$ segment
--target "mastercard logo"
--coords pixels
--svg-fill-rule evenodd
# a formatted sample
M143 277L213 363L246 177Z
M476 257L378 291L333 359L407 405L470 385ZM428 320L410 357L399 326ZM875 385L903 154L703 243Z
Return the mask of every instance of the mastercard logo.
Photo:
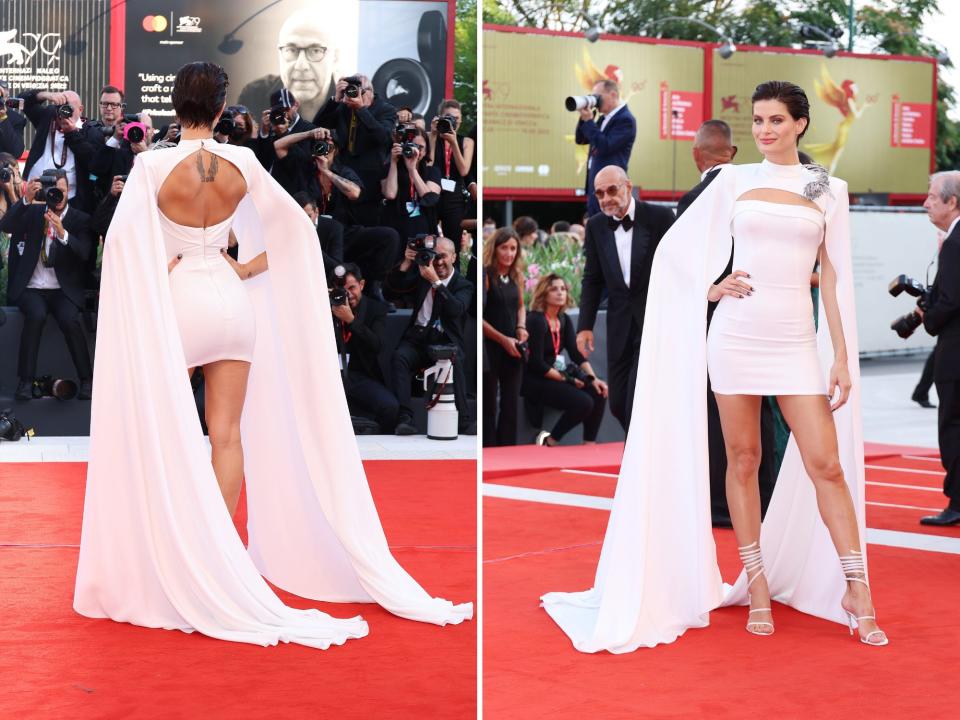
M146 32L164 32L168 27L168 21L166 17L161 15L147 15L142 22L142 26Z

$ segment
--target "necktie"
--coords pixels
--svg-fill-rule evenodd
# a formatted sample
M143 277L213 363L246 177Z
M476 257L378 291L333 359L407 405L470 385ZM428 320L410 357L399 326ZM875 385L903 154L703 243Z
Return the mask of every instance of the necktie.
M608 217L608 223L611 230L615 231L622 226L624 230L629 231L633 228L633 220L628 215L619 220L618 220L613 217Z
M599 115L597 118L596 123L598 128L602 128L605 117L605 115Z

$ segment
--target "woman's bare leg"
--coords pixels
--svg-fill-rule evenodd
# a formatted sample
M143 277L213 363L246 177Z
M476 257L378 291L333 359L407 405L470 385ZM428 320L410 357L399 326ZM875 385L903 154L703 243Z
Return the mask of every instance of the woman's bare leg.
M215 474L229 512L233 515L238 504L243 478L243 456L240 432L240 420L245 398L250 363L244 361L232 360L222 360L204 366L205 390L205 417L212 450L212 462Z
M761 456L760 433L760 409L761 397L748 395L729 395L715 394L718 407L727 455L726 488L727 503L738 547L745 548L759 542L761 519L758 474ZM754 571L748 570L750 603L751 613L748 619L757 623L748 623L748 630L763 634L771 631L772 613L760 611L770 607L770 595L765 575L760 574L758 569Z
M797 442L805 470L814 483L820 513L840 557L861 552L861 541L853 502L840 464L836 429L826 396L778 396L778 404ZM853 581L847 583L847 590L842 602L844 608L858 616L874 615L869 588L863 583ZM878 629L873 619L860 622L862 637Z

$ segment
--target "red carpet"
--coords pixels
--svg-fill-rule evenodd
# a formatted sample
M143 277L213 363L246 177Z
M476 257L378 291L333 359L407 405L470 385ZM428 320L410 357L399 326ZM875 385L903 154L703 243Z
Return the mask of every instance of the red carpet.
M868 648L849 636L847 629L775 604L776 635L769 638L754 637L745 631L746 610L738 607L712 612L710 628L690 631L674 644L620 656L580 654L539 606L539 596L547 591L590 588L608 518L607 511L487 497L484 502L484 711L489 718L781 718L940 718L954 715L944 662L955 656L960 630L954 607L960 591L960 556L871 545L869 550L874 597L891 644L884 648ZM929 459L930 450L885 447L869 454L867 464L904 470L872 469L867 470L868 527L960 538L960 528L932 529L916 524L923 511L885 506L943 508L942 467ZM616 478L565 472L539 458L526 457L511 477L507 457L494 465L494 477L488 476L485 450L485 482L612 498ZM723 578L731 580L740 569L732 531L718 529L715 533ZM582 462L559 467L612 472L604 455L599 469Z
M0 718L147 718L216 720L222 718L473 718L476 714L476 621L443 628L400 619L375 606L314 603L280 592L282 600L297 607L317 607L340 618L362 613L370 624L370 636L323 652L293 645L264 648L80 617L70 609L80 530L85 464L0 464L0 613L6 629L0 633ZM374 461L365 463L385 531L396 557L429 592L461 602L476 598L476 466L474 461Z

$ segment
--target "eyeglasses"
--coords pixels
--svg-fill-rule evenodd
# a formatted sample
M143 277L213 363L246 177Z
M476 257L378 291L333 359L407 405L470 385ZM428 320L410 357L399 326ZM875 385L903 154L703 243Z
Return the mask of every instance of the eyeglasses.
M101 108L110 109L117 109L125 107L125 103L121 103L101 101L99 104Z
M323 60L327 51L327 47L320 45L313 45L306 47L301 47L290 44L277 47L285 61L297 61L301 52L305 53L308 61L313 62L317 62Z
M227 111L232 112L236 114L248 114L249 112L248 107L241 105L233 105L226 108Z
M620 183L615 185L611 185L606 188L595 188L595 195L598 200L602 200L606 196L612 197L616 196L622 186Z

